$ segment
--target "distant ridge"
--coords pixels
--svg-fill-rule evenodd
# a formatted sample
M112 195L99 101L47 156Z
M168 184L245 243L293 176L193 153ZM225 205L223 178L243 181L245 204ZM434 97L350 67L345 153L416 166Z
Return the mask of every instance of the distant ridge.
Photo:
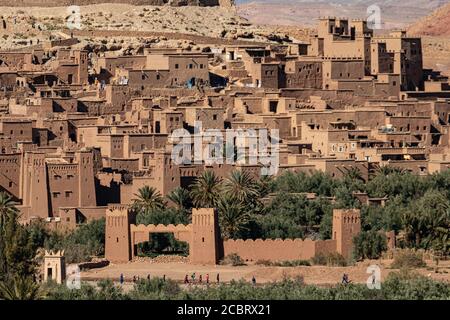
M408 30L411 34L431 36L450 36L450 2L442 7L439 8L430 15L420 20L416 23L411 26Z

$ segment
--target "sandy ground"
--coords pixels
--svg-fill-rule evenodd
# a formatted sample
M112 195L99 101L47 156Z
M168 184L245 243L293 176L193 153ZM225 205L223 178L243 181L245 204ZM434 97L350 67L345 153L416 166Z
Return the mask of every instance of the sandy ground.
M450 76L450 36L434 37L426 36L422 37L422 41L424 60L424 67L442 71L445 76Z
M197 279L201 273L204 281L206 274L210 275L210 281L215 282L217 273L219 273L221 282L226 282L243 279L250 282L254 275L258 283L264 283L282 280L284 277L293 278L301 276L306 284L327 285L340 283L343 273L349 274L350 280L356 283L365 283L370 274L366 272L369 265L376 264L380 266L382 281L386 278L389 273L398 270L389 268L392 260L376 260L374 261L364 261L354 266L344 267L304 266L296 267L268 267L256 265L249 265L236 267L219 265L215 266L193 265L185 263L169 262L171 263L156 263L149 261L138 261L122 264L111 264L105 268L93 269L81 273L82 279L86 281L94 281L102 279L111 279L117 282L122 272L126 281L131 282L134 277L147 278L148 275L169 278L177 281L182 282L186 274L190 275L195 271ZM437 274L434 270L434 265L432 261L427 261L428 267L415 270L419 273L437 280L450 281L450 261L441 262Z
M106 44L106 49L120 45L124 49L138 47L144 42L151 38L154 47L184 47L188 45L179 40L183 34L201 37L210 37L228 40L254 41L265 42L275 34L281 39L288 35L293 39L300 41L307 41L309 35L312 31L299 22L292 26L281 26L285 20L277 20L277 25L262 25L270 23L268 19L252 24L240 15L245 15L240 6L237 10L232 9L207 7L133 6L125 4L100 4L80 7L82 31L95 30L112 30L124 32L132 32L126 37L122 36L106 37L102 34L100 37L81 36L80 48L87 44L98 45ZM51 37L61 37L61 30L66 30L67 7L41 8L0 7L0 20L5 21L7 29L0 25L0 50L24 48L32 42L34 46L39 39L40 44ZM450 37L423 37L424 67L443 71L450 76ZM165 33L163 36L141 33ZM317 21L310 19L315 25Z
M150 32L178 33L229 39L240 39L262 41L267 41L267 36L274 32L271 27L253 25L243 18L236 14L235 10L231 9L214 7L195 7L191 6L181 7L159 6L135 6L124 4L98 4L80 7L80 24L81 30L110 30ZM50 35L57 37L60 31L67 28L67 21L78 21L69 18L74 14L67 11L67 7L54 7L48 8L0 7L0 24L4 19L7 29L0 25L0 49L19 48L25 46L32 39L34 44L48 39Z

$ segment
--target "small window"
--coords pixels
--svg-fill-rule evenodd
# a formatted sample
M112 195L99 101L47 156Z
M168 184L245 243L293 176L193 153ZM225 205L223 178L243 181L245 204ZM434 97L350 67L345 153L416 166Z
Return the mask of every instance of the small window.
M156 80L160 80L160 75L158 73L156 76Z
M189 69L193 69L193 64L189 64L188 68L189 66Z
M179 64L175 64L175 69L179 69Z
M59 192L53 192L52 196L53 194L53 198L58 198L60 194Z
M217 115L215 113L213 116L213 120L217 120Z
M72 193L72 191L65 191L65 196L66 198L71 197Z

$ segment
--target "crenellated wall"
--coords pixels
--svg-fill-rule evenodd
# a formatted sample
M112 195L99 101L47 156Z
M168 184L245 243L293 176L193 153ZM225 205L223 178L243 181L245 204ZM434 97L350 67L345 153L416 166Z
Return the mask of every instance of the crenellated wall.
M238 254L243 260L248 261L266 260L275 261L302 260L309 260L319 253L324 254L334 252L336 251L336 240L320 240L316 241L309 239L302 240L302 239L284 239L265 240L261 239L251 240L240 240L227 240L223 242L224 248L224 256L234 253Z
M189 243L190 262L194 264L214 264L227 255L235 253L246 261L255 262L259 260L281 261L298 260L308 260L319 254L327 254L337 252L349 258L352 248L352 239L360 230L360 213L358 209L348 210L333 210L333 240L287 239L225 240L221 240L218 223L217 210L210 208L193 209L192 218L192 224L186 225L133 225L130 211L125 206L121 208L108 208L106 215L106 250L105 255L108 260L115 262L124 262L134 259L136 245L150 240L150 233L173 233L177 239Z
M238 254L243 259L246 261L269 260L278 261L285 260L306 260L312 258L315 254L315 241L308 239L304 240L300 239L291 239L281 240L283 239L267 240L258 239L254 240L244 240L241 239L237 240L227 240L223 242L224 248L224 256L234 253Z

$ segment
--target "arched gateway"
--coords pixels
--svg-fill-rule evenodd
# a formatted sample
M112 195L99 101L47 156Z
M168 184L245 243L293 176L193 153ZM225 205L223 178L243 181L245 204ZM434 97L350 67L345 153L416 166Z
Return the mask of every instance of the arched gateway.
M192 223L187 225L135 225L135 213L126 206L110 206L106 214L105 257L112 262L126 262L132 260L136 254L137 244L144 242L149 241L151 233L173 233L177 240L184 241L189 244L189 254L191 263L198 264L216 264L219 258L219 232L217 220L217 213L215 209L209 208L193 209L192 214Z
M342 254L346 259L352 255L352 239L361 231L360 211L356 209L344 210L334 209L333 214L332 239L326 240L296 239L274 239L224 240L220 238L217 211L211 208L192 209L192 223L187 225L135 225L135 214L128 206L109 206L106 213L105 258L112 262L127 262L133 259L136 253L138 244L149 241L151 233L173 233L175 238L188 243L190 263L214 265L223 257L232 253L237 254L246 261L256 261L262 259L273 261L301 260L308 260L319 254L328 254L336 252Z

